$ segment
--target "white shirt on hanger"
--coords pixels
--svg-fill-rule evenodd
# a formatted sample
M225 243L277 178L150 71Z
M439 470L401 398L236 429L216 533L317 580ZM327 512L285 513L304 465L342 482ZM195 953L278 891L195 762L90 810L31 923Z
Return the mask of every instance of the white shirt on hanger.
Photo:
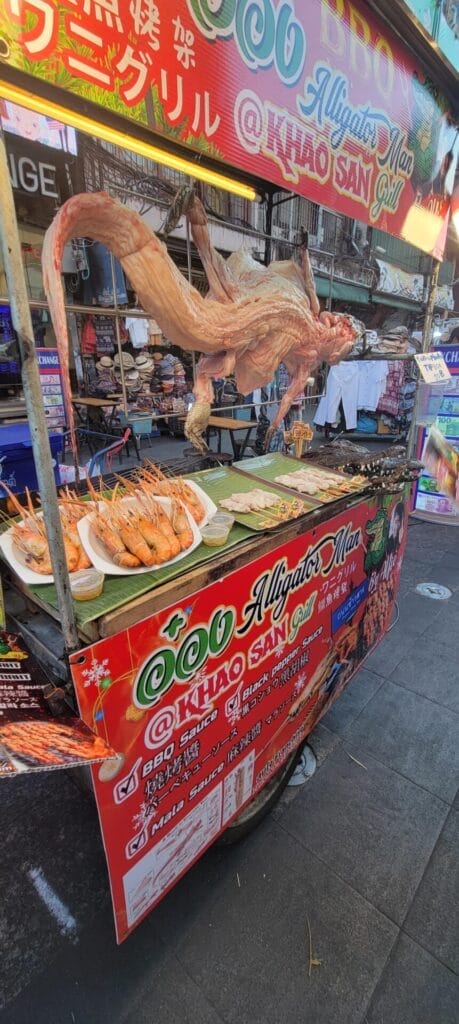
M388 370L388 362L383 360L379 361L362 360L357 362L359 377L359 382L357 400L357 408L375 412L381 396L384 392Z
M137 349L143 349L148 345L149 335L149 322L147 319L135 317L127 317L125 321L125 327L128 332L132 346Z

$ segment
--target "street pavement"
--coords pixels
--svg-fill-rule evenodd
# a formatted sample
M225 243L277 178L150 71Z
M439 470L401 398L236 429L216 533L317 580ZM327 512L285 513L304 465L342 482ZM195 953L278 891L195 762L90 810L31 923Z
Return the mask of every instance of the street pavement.
M457 1024L459 1003L458 880L459 768L459 530L410 521L396 624L309 739L319 761L315 776L304 786L289 789L255 833L231 848L212 848L122 946L116 947L105 862L94 804L66 772L41 774L1 784L1 876L0 1024L245 1024ZM421 580L443 583L454 592L444 603L419 596L414 589ZM39 894L47 884L49 911Z

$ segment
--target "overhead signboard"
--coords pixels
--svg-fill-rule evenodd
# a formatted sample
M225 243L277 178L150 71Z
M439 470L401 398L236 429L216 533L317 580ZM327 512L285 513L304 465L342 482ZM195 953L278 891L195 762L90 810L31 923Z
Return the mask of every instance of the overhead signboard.
M294 191L342 213L399 236L441 258L446 232L446 219L457 154L450 156L455 136L446 106L401 43L362 3L351 4L344 0L255 0L177 0L173 6L166 0L63 0L4 0L0 13L0 49L5 63L126 116L200 153Z

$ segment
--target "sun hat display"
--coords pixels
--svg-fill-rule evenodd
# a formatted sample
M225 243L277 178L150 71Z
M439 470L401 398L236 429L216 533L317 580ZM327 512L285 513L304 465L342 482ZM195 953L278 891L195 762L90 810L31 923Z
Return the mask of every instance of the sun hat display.
M135 361L133 356L129 353L123 352L121 356L123 368L126 370L133 369L135 366ZM120 366L120 357L118 353L114 357L115 368Z
M100 372L105 372L113 369L113 360L108 356L102 356L98 362L96 362L96 369Z

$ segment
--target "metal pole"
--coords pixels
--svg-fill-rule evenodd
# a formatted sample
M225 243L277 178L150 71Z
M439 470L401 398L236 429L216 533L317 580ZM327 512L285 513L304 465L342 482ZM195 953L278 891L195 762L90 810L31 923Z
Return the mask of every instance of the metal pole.
M272 232L273 208L273 196L271 192L267 195L266 221L265 225L266 229L265 245L264 262L267 267L271 261L272 249L272 238L271 240Z
M128 408L127 395L124 370L123 355L119 323L119 319L116 314L118 311L118 306L116 284L116 278L114 258L110 252L110 259L112 283L113 295L113 304L115 311L115 329L117 344L117 349L120 362L119 363L122 390L124 414L127 422L129 412Z
M332 296L334 279L335 259L334 253L332 254L330 275L329 280L329 291L326 304L327 311L331 311L332 307Z
M431 345L431 337L433 316L437 289L438 280L441 263L439 260L433 260L431 273L429 283L428 296L426 306L422 338L422 352L428 352ZM419 407L419 385L416 390L416 395L412 421L410 427L407 443L407 454L409 458L413 458L415 454L417 437L417 422Z
M191 253L190 230L188 217L185 217L186 233L187 257L187 265L188 279L190 286L192 283L192 274ZM196 354L194 350L192 350L192 362L193 382L193 386L196 382Z
M45 413L43 403L38 366L35 354L35 344L14 204L3 135L0 131L0 241L7 284L13 325L17 335L21 360L23 388L32 443L33 454L46 527L52 567L59 605L65 648L69 652L78 648L79 642L75 621L67 566Z

